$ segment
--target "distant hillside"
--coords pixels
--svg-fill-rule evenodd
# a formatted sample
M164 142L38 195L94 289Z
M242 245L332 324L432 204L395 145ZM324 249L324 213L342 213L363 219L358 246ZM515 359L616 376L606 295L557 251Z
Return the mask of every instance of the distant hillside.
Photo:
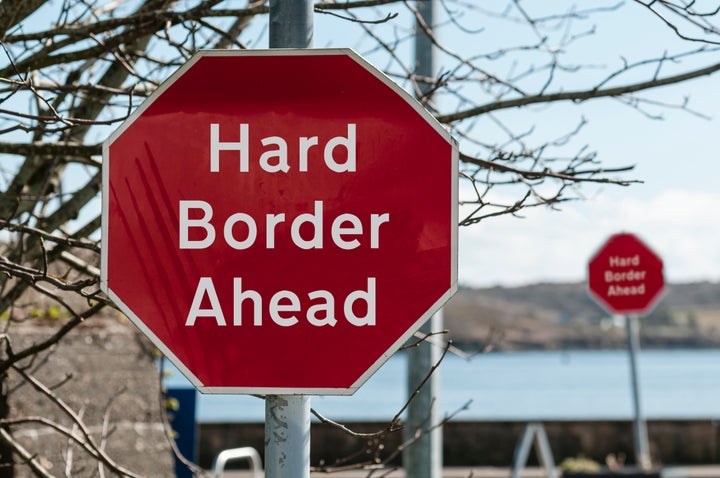
M514 288L498 287L483 289L462 288L445 308L445 325L449 332L449 338L469 352L486 345L501 349L625 348L626 337L624 323L609 316L588 295L585 284L548 284L544 283ZM641 346L647 348L712 347L720 346L720 283L701 282L669 285L665 294L651 314L641 319Z

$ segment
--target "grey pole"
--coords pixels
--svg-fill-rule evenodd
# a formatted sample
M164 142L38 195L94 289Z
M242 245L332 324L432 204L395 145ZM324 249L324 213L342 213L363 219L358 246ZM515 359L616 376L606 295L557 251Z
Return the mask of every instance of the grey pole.
M432 28L434 19L434 12L436 0L416 0L415 7L422 22L418 21L416 27L415 38L415 59L414 72L416 76L431 78L435 75L435 58L432 40L423 26ZM424 95L430 91L432 85L425 82L419 82L418 85L420 95Z
M270 478L310 478L310 397L302 395L268 395L265 402L265 477Z
M648 446L648 435L645 421L643 417L641 406L637 365L637 356L639 349L639 334L638 319L636 315L626 315L627 340L630 359L630 368L632 392L634 416L634 424L633 428L634 438L635 457L637 465L643 470L649 470L651 467L651 461Z
M270 478L310 478L310 397L301 395L267 395L265 401L265 477ZM313 28L313 3L308 0L270 0L269 11L269 48L312 48Z
M404 449L403 459L406 477L423 478L440 478L442 474L442 426L433 427L438 424L439 373L437 369L424 386L408 406L405 430L405 440L413 440L411 444ZM408 394L414 393L431 368L440 358L440 348L426 341L408 350ZM437 312L419 332L424 333L442 330L442 312Z
M311 48L313 44L313 2L306 0L270 0L269 9L269 48Z
M442 428L438 424L439 373L437 370L410 404L407 411L407 421L405 429L405 440L411 440L420 434L420 438L405 449L403 459L406 476L417 478L440 478L442 474ZM418 346L408 350L408 394L414 393L433 365L440 359L441 351L439 347L426 341ZM418 21L415 37L415 74L421 77L432 78L434 74L435 65L432 41ZM432 26L435 0L419 0L414 3L425 26ZM442 312L438 312L421 328L420 333L428 333L443 330L443 321ZM419 97L430 91L432 85L419 81L418 85Z

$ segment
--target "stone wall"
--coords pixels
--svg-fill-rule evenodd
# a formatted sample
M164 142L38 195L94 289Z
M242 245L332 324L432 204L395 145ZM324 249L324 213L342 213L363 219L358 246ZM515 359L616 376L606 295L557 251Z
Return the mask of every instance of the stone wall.
M174 477L172 454L161 423L159 385L151 345L124 319L94 317L74 329L50 350L23 362L26 370L51 389L82 421L97 444L101 446L113 461L139 475L149 477ZM31 453L37 455L39 463L52 474L79 477L99 477L98 462L79 446L47 425L34 421L12 427L13 437ZM10 418L42 417L78 434L79 429L59 405L21 380L16 372L11 371L9 379ZM60 326L61 320L29 319L20 323L9 323L7 327L14 350L18 351L31 344L41 342ZM15 476L31 476L29 468L18 463Z

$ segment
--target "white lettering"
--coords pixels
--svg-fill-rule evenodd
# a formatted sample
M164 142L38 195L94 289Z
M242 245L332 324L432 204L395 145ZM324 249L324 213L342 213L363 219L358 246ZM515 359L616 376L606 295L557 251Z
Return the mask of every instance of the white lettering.
M222 237L227 245L236 250L245 250L255 245L264 224L265 230L265 248L275 249L279 225L287 221L285 213L273 214L265 214L264 220L257 221L247 213L237 212L232 214L224 221ZM204 249L214 245L216 238L216 229L212 222L214 211L209 203L199 200L180 200L179 205L179 249ZM379 214L370 214L369 224L353 214L341 213L332 220L329 225L332 242L336 247L346 250L355 249L366 243L371 249L378 249L380 245L380 229L382 225L390 222L389 213ZM325 216L323 201L314 201L312 212L298 214L290 223L290 237L294 245L303 250L324 249L323 232L325 222L331 220ZM205 234L200 238L191 239L191 229L198 229ZM189 218L195 210L203 213L201 218Z
M243 326L243 309L252 316L252 326L263 326L264 313L271 319L271 323L281 327L291 327L299 324L303 318L313 327L335 326L338 321L335 312L336 297L328 290L310 291L304 299L294 292L287 290L281 290L272 294L267 302L267 309L264 309L264 300L259 291L243 288L242 277L234 277L233 282L232 296L233 306L233 326ZM349 324L359 327L376 325L376 278L369 277L366 288L352 291L343 300L342 316ZM211 277L201 277L199 281L185 322L185 326L194 326L199 317L213 317L218 326L227 326L221 307L221 301ZM209 303L209 308L201 308L206 299Z
M348 322L356 326L374 326L376 318L375 310L376 308L376 295L375 278L368 278L367 285L368 291L359 290L349 294L344 303L344 313ZM354 310L355 302L359 301L365 302L366 307L365 316L356 315Z
M291 158L297 160L297 169L301 172L309 172L309 154L312 147L320 146L318 136L299 136L296 141L276 135L259 138L259 146L265 147L257 158L257 164L263 170L269 173L288 173L291 168ZM322 149L322 157L327 168L332 171L338 173L355 172L357 165L357 129L356 124L350 122L347 126L347 134L333 137L329 139ZM238 141L220 141L220 123L210 123L210 172L220 172L221 151L237 151L239 161L239 171L245 173L250 171L250 142L255 143L258 139L250 137L250 125L242 122L239 126L240 137ZM297 149L290 150L292 143L297 144Z
M300 151L299 156L299 172L308 172L308 154L310 147L318 145L318 139L317 135L312 137L301 137L300 140L299 147Z
M256 326L262 326L262 298L258 292L252 290L242 291L242 278L236 277L233 281L233 306L233 325L238 326L242 325L242 305L245 300L250 300L253 305L253 314L254 320L253 324Z
M266 247L269 249L273 249L275 246L275 227L279 224L285 221L285 213L279 214L266 214Z
M259 160L260 165L262 169L268 172L273 173L281 171L287 173L289 169L288 160L287 144L283 138L276 136L261 139L262 146L266 146L269 144L277 146L277 150L271 150L263 152ZM271 164L270 159L273 158L277 158L277 164Z
M219 172L220 151L239 151L240 168L240 172L249 172L249 149L248 145L249 141L249 124L240 124L240 141L236 142L220 142L219 124L215 123L210 125L210 172Z
M326 145L323 152L325 163L332 171L340 173L345 172L356 172L356 124L348 124L347 129L348 130L347 137L338 136L331 139ZM343 146L348 154L344 163L338 163L335 159L333 154L336 147Z
M227 244L234 249L239 250L243 250L248 248L253 245L257 237L257 227L253 218L247 214L243 213L235 213L227 219L224 225L224 238ZM240 222L245 224L247 231L246 237L242 240L237 240L234 235L234 226Z
M605 282L617 282L636 281L640 281L645 280L647 271L641 271L633 269L629 269L631 270L618 272L616 271L606 270L604 275L605 277Z
M194 326L195 322L198 317L211 317L215 319L218 326L226 326L225 320L215 288L211 277L200 277L191 306L186 319L185 326ZM206 295L210 303L210 309L205 309L201 308L203 300Z
M333 221L331 232L332 237L335 244L342 249L348 250L357 248L360 244L359 239L346 240L342 237L349 235L358 235L362 233L362 225L358 217L352 214L342 214ZM343 226L345 224L350 224L347 227Z
M300 311L300 302L298 297L294 292L283 290L274 294L270 300L269 309L269 313L272 320L277 324L284 327L292 326L298 323L298 318L294 315L287 317L283 317L282 312L289 312L291 313Z
M645 295L646 291L644 283L638 286L627 286L613 285L609 286L607 295L608 297L617 296L632 296Z
M370 223L371 223L370 244L371 249L375 249L379 248L379 228L381 224L387 223L391 220L388 212L383 214L371 214L371 218Z
M322 229L323 201L314 201L314 213L305 213L298 215L291 225L291 236L294 243L299 247L306 250L311 249L323 249ZM308 224L311 228L312 233L310 239L304 239L299 231L304 224Z
M637 267L640 265L640 260L639 255L629 257L613 256L609 256L609 263L610 267L628 267L632 266Z
M337 322L334 312L334 296L329 291L323 290L319 290L308 293L309 300L321 299L324 301L320 303L314 304L308 308L307 315L307 320L314 326L323 326L327 325L334 326ZM323 318L317 315L323 313Z
M210 223L213 214L213 210L210 204L204 201L186 200L188 201L181 200L179 204L179 249L203 249L212 245L215 239L215 229ZM198 240L191 240L189 232L190 228L202 228L205 232L205 238ZM191 209L202 210L203 216L198 219L189 219Z

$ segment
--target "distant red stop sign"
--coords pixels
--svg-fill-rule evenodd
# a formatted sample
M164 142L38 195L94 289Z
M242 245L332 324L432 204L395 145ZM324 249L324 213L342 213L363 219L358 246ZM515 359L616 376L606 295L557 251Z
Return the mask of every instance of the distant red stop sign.
M155 92L104 144L102 289L202 392L351 394L457 290L457 146L450 136L418 102L351 50L258 50L254 51L207 51L195 56Z
M588 268L588 285L590 293L609 312L619 314L643 314L650 311L662 294L664 289L663 262L652 250L633 234L622 233L611 236L590 261Z

